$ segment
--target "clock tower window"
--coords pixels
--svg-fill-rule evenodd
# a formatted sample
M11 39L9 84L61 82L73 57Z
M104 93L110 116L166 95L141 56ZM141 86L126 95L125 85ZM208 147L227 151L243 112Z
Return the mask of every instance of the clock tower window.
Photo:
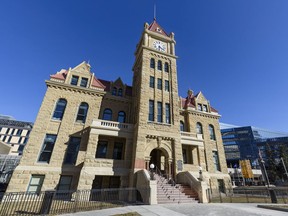
M150 68L155 68L155 60L156 59L152 58L150 60Z
M162 61L160 60L158 60L157 67L158 70L162 71Z
M165 62L164 69L164 71L168 73L169 71L169 66L167 62Z

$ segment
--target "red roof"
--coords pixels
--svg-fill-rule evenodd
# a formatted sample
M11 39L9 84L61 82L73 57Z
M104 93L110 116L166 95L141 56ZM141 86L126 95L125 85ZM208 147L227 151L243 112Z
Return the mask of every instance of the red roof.
M165 36L169 37L167 33L165 31L156 21L156 19L154 19L154 21L149 25L148 30L161 34Z
M189 99L188 95L186 98L181 98L181 105L182 107L180 108L187 109L189 107L195 108L195 99L199 93L195 95L190 97ZM211 107L211 111L214 112L218 113L218 111L211 106L209 107Z
M101 88L105 89L105 85L103 85L94 75L94 78L91 85L94 87Z
M60 70L62 71L55 73L57 74L51 75L50 74L50 78L53 78L61 80L65 80L67 75L68 71L64 69Z

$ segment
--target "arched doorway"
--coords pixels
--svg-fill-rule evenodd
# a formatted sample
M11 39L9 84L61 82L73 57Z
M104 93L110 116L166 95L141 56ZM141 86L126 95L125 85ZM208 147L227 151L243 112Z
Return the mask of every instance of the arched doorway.
M153 163L155 166L155 171L159 174L158 172L162 172L161 173L166 176L164 177L170 178L171 176L171 164L169 161L168 153L164 150L159 148L156 148L152 150L150 154L150 160L149 165Z

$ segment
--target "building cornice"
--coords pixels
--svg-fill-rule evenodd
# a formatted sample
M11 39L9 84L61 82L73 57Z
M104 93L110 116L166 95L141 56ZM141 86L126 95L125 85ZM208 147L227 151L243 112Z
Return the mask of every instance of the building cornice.
M96 89L86 88L75 86L68 84L58 82L47 80L45 82L47 86L48 87L52 87L62 89L78 92L86 94L101 96L103 96L107 93L102 89Z

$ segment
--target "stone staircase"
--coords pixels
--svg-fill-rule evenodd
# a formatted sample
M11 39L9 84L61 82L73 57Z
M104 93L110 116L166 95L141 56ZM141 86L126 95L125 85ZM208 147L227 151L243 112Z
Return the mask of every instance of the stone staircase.
M187 185L169 183L167 179L164 177L157 174L153 175L157 181L157 200L158 204L169 203L198 203L198 196L196 192Z

